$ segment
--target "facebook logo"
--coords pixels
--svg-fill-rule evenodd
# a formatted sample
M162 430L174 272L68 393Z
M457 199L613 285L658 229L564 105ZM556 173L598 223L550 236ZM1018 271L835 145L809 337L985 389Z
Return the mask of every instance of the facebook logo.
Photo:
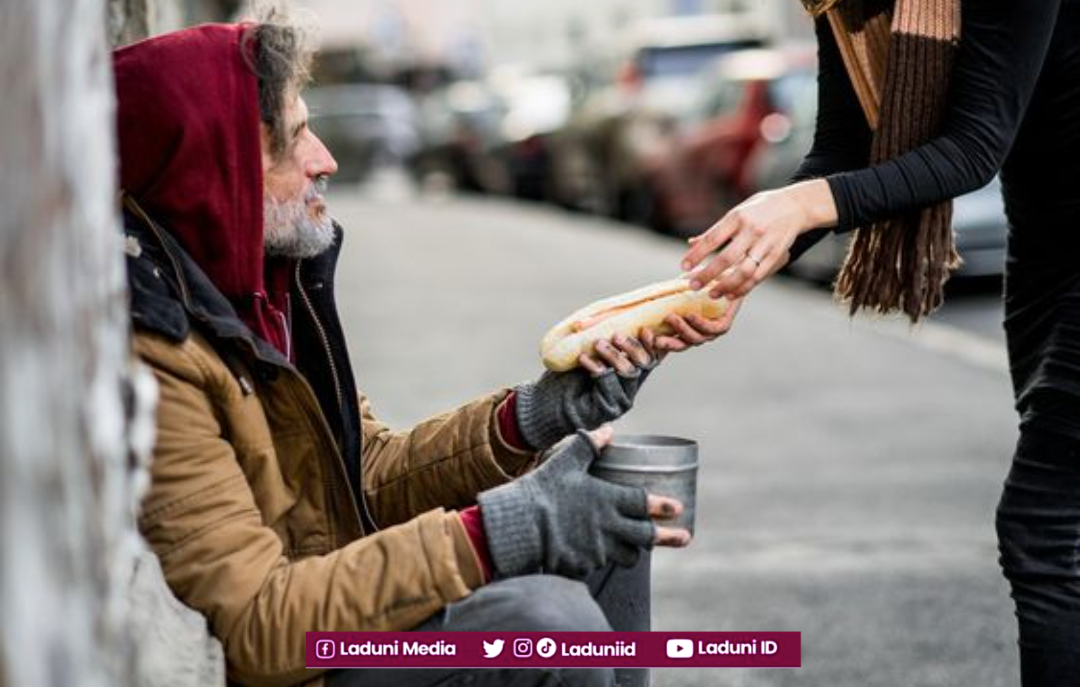
M316 642L315 651L316 649L316 656L320 659L325 660L334 658L336 654L336 649L333 640L324 639Z

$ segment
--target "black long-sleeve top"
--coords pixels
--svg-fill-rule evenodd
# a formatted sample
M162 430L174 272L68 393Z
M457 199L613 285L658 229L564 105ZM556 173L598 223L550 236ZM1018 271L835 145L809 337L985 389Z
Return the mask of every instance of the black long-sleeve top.
M1080 0L962 0L962 40L951 82L948 108L941 133L931 141L882 164L868 166L871 134L826 19L817 23L820 62L818 122L813 146L796 175L797 179L827 177L839 215L837 231L845 231L970 192L988 183L1000 168L1010 230L1006 296L1006 326L1017 405L1026 421L1054 416L1052 429L1080 436ZM825 232L813 232L801 238L792 252L795 257ZM1063 415L1076 417L1061 427Z

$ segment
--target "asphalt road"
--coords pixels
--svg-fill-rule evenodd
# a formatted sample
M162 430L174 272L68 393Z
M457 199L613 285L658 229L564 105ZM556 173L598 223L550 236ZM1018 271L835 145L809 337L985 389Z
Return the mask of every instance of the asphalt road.
M635 409L616 429L694 437L701 447L696 540L684 551L660 551L654 558L654 629L801 631L804 667L796 670L656 671L654 686L1004 686L1018 683L1012 606L997 568L993 513L1016 433L993 292L951 307L936 321L914 330L897 321L849 321L822 290L779 279L756 290L728 336L708 347L672 357L652 376ZM400 428L490 390L539 375L538 340L549 326L585 302L675 274L680 246L640 230L543 207L489 199L419 198L390 182L363 193L337 191L331 206L348 231L338 278L340 303L360 384L373 400L375 413Z

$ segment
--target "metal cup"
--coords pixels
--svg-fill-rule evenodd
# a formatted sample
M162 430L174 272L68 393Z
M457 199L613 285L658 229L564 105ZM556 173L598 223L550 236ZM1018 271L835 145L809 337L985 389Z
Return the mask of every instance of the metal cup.
M683 504L683 510L679 517L661 523L667 526L682 527L694 532L697 471L698 465L698 444L694 441L676 437L653 435L626 435L615 437L612 443L603 449L590 468L590 472L600 478L614 483L644 488L648 493L675 498Z

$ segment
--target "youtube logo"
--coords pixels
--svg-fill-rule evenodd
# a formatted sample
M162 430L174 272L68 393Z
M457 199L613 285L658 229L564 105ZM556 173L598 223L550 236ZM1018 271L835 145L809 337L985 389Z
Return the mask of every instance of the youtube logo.
M693 639L668 639L666 645L666 653L668 658L679 659L685 659L692 658L694 654Z

